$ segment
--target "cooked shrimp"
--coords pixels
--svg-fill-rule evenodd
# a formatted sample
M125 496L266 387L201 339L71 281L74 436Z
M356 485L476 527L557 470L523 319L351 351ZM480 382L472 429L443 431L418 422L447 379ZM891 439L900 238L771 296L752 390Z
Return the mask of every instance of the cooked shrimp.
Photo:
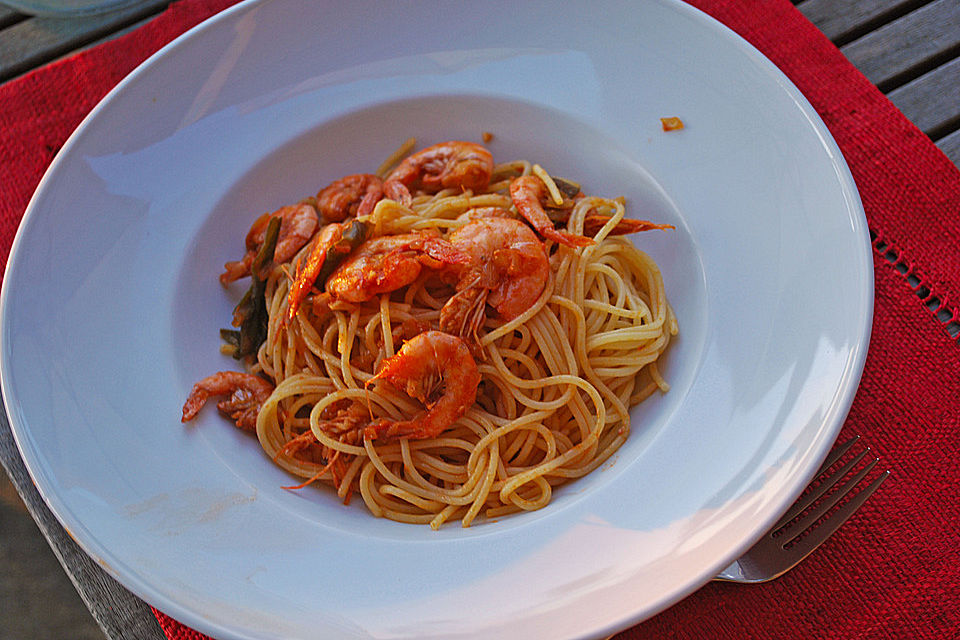
M405 342L397 354L384 361L379 372L367 384L383 380L424 404L426 409L410 420L397 421L381 418L366 426L363 432L365 439L404 437L418 439L437 437L463 415L474 402L481 377L477 366L466 344L457 337L438 331L426 331Z
M271 218L278 217L282 220L273 258L275 263L282 263L291 259L310 239L314 234L318 225L318 217L316 209L307 203L282 207L276 211L264 214L256 219L248 232L245 243L248 253L239 261L229 262L224 265L225 271L220 277L221 283L225 285L242 277L249 275L252 262L264 240L267 227Z
M529 227L519 220L503 217L488 217L474 220L450 234L449 240L455 247L471 256L473 261L469 269L461 270L456 292L441 309L440 328L464 337L472 335L476 343L476 333L484 321L486 304L491 305L502 319L510 320L520 315L532 306L540 296L548 280L550 268L547 254L541 241Z
M547 187L541 179L533 175L526 175L515 179L511 182L509 190L512 200L518 211L543 237L568 246L574 247L587 246L594 242L590 238L555 229L554 224L544 210L543 203L548 196Z
M307 297L318 279L325 279L366 237L366 224L353 220L348 222L328 224L318 233L303 269L298 266L288 294L288 309L286 317L287 323L294 319L302 303Z
M383 182L378 176L371 174L352 174L335 181L320 191L317 195L318 208L321 215L326 222L341 222L347 218L368 215L383 196Z
M273 384L257 375L232 371L224 371L216 373L201 380L194 385L183 407L182 414L182 423L194 418L205 404L209 397L229 395L229 399L220 401L217 406L220 411L234 420L240 429L255 430L258 416L261 406L274 390Z
M624 235L653 230L663 230L676 229L673 225L656 223L646 220L623 218L608 232L610 236ZM595 209L591 209L584 217L583 226L584 234L588 236L594 236L609 222L612 216L606 214L598 213ZM555 223L566 224L572 212L572 207L564 210L551 211L548 215Z
M384 184L384 191L387 197L409 206L412 190L420 189L429 193L434 193L445 188L458 188L474 190L486 188L493 172L494 163L491 153L481 145L462 141L449 141L430 146L406 158L388 175Z
M609 234L613 236L618 235L623 235L654 230L662 230L675 229L674 225L664 224L660 224L645 220L627 218L623 218L614 227ZM592 213L588 213L584 219L584 234L593 236L609 222L610 217L604 214Z
M367 301L379 294L394 291L415 281L424 267L435 269L450 265L466 265L470 263L470 256L457 249L449 242L441 238L435 233L422 231L396 235L379 236L365 242L344 261L327 281L326 290L334 299L355 303Z

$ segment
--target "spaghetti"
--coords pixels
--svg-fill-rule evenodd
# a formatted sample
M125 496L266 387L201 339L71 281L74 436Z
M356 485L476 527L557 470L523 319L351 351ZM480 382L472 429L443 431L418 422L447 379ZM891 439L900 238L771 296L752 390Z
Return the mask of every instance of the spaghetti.
M274 385L268 397L256 396L255 432L266 454L305 485L315 482L330 484L345 503L358 493L372 514L403 522L440 525L458 520L466 527L476 520L542 508L550 502L554 488L597 468L624 443L630 432L629 409L656 391L668 391L657 362L678 330L657 265L620 233L664 226L626 219L623 199L585 197L573 183L552 178L540 167L524 161L492 165L484 187L431 185L424 175L406 181L406 195L391 178L406 161L400 155L380 169L385 194L355 218L341 223L325 254L318 257L322 229L289 261L250 265L266 311L266 336L246 365L249 373ZM537 211L561 225L555 236L542 233L543 219L530 220L512 187L529 176L544 185ZM311 263L335 255L338 246L345 257L335 270L293 293ZM201 396L233 393L227 412L246 399L246 385L234 382L208 386ZM417 264L416 274L401 286L383 285L385 275L409 266L403 259ZM350 293L333 296L335 278L346 279ZM363 225L363 239L352 237L346 223ZM385 266L374 275L368 259ZM426 427L427 418L447 423ZM377 254L375 240L389 249Z

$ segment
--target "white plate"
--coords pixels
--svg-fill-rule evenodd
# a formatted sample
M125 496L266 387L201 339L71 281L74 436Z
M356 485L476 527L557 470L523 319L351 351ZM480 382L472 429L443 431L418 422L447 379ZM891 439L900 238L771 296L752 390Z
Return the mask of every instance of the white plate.
M2 294L2 389L16 440L36 484L61 522L91 556L144 600L204 633L223 638L546 638L602 636L651 616L698 588L744 550L796 497L830 447L852 401L864 361L872 311L872 272L867 229L857 191L833 139L808 103L774 66L730 31L686 5L666 0L623 4L498 2L473 5L277 0L238 5L177 40L132 74L99 105L63 148L29 205L8 266ZM291 479L264 457L257 443L209 410L192 427L179 424L180 407L193 380L234 364L216 350L234 300L215 280L223 261L234 258L252 216L306 196L342 174L372 169L408 135L425 144L452 138L478 139L483 130L496 134L490 147L497 159L530 158L602 195L627 195L634 216L676 224L677 232L644 234L637 240L660 263L682 331L666 360L672 392L645 402L634 414L634 434L610 464L563 489L543 511L437 531L371 518L359 503L344 508L328 490L284 491ZM688 128L665 134L660 116L680 116Z

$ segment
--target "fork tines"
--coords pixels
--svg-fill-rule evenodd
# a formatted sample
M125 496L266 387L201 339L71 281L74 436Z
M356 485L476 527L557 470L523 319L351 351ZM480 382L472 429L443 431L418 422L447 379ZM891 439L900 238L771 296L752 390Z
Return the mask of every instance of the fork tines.
M885 471L865 486L861 485L880 460L875 457L863 463L870 451L869 447L845 460L834 469L860 438L857 436L833 449L823 464L810 487L772 529L770 534L784 550L797 555L797 563L837 530L867 499L882 483L891 472Z

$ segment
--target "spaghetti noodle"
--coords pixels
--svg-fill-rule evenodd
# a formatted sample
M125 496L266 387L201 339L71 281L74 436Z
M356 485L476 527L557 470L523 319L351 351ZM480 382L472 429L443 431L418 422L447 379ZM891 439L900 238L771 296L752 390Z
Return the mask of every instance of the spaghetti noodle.
M542 508L550 502L554 488L597 468L624 443L630 432L629 409L654 392L668 390L657 364L678 328L656 263L618 232L665 227L626 219L623 200L588 197L527 161L493 165L484 188L424 187L427 178L411 181L409 199L384 197L356 219L365 229L363 241L354 238L331 279L312 282L293 314L290 305L302 295L290 292L318 252L316 239L288 261L252 267L267 313L265 338L248 362L248 372L275 385L267 399L257 398L255 432L266 454L305 484L328 483L345 503L358 492L370 513L402 522L440 525L457 519L466 527L477 519ZM395 245L402 237L407 244L372 257L414 260L420 269L407 284L375 293L360 302L331 295L333 278L349 278L351 260L356 266L375 239ZM544 239L519 220L522 208L510 186L526 175L542 181L546 194L539 207L552 219L561 219L563 238L590 236L579 247ZM439 415L440 403L464 404L437 433L407 429L423 413ZM370 285L369 264L363 262L353 292ZM245 396L244 385L228 384L209 393ZM388 183L401 156L379 169ZM388 366L406 366L399 377L387 377ZM504 251L477 244L503 242ZM479 383L467 377L474 363ZM441 339L437 329L460 335ZM441 358L437 345L452 344ZM463 313L451 300L465 301Z

